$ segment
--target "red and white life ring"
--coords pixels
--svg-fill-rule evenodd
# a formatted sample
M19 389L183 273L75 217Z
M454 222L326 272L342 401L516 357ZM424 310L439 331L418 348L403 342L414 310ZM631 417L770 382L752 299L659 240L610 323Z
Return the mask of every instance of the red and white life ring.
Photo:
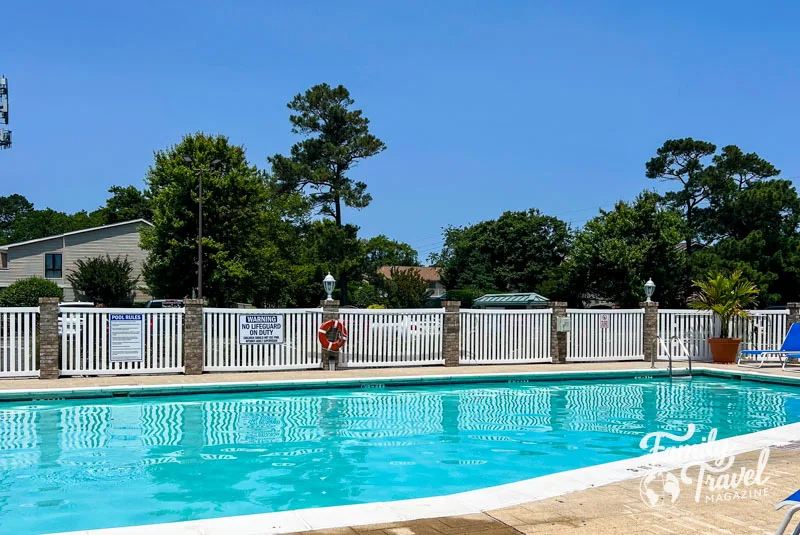
M345 344L347 337L347 331L343 322L337 319L338 320L328 320L321 325L318 332L318 337L319 341L324 348L333 351L338 351ZM328 331L332 329L336 330L338 334L334 341L328 341Z

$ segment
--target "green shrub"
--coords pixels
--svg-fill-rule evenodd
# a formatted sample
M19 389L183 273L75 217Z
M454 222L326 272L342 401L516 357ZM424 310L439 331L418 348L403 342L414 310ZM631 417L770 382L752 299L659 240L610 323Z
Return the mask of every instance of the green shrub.
M67 276L77 296L95 303L111 307L132 304L134 297L134 293L138 279L132 277L133 267L129 259L120 257L112 258L107 255L85 260L80 259L76 261L77 270Z
M494 293L501 293L503 292L487 291L472 288L467 288L463 289L454 289L452 290L448 289L446 293L446 301L461 301L461 308L471 308L474 301L475 300L484 295Z
M366 282L361 282L363 283L349 285L349 292L351 304L361 308L370 306L371 305L382 305L385 303L385 299L381 296L378 288Z
M0 293L0 306L5 307L33 307L39 305L39 298L44 297L55 297L60 300L63 299L63 291L54 282L33 276L32 278L21 280L12 284Z
M385 282L389 308L421 308L428 293L428 284L424 281L416 270L412 269L403 270L393 267L390 272L392 277Z

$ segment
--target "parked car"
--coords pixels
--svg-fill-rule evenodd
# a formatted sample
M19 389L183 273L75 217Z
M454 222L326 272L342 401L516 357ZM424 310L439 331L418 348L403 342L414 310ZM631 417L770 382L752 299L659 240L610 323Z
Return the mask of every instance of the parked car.
M146 303L145 308L183 308L183 299L154 299L156 300L151 300Z
M59 311L58 320L58 328L59 336L62 336L65 332L67 336L76 335L80 333L83 327L83 318L62 318L62 313ZM64 307L71 308L94 308L94 303L90 302L64 302L59 304L60 309Z

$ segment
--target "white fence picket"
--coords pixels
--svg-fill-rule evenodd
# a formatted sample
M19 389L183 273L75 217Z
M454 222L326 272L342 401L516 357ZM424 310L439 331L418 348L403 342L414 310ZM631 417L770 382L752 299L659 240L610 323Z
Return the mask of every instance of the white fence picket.
M162 373L179 373L184 371L183 360L183 324L184 308L153 309L60 307L59 329L61 341L61 376L88 375L116 375ZM109 318L110 314L142 314L144 323L143 358L142 362L111 362L109 352Z
M658 335L668 343L672 336L677 336L687 348L694 361L711 361L712 357L707 340L709 337L718 336L720 332L719 320L709 311L674 309L659 310ZM749 318L733 318L730 327L730 336L743 339L741 349L778 349L786 335L788 310L748 310ZM673 358L677 360L686 360L685 356L672 348ZM663 347L659 347L658 358L668 358ZM774 356L767 359L777 361L780 357Z
M37 324L39 311L39 307L14 307L12 308L0 308L0 377L36 377L39 373L37 354Z
M551 358L550 349L550 328L552 309L539 310L461 310L460 316L459 351L461 364L485 364L549 362Z
M340 309L340 317L348 332L347 342L340 351L340 362L342 367L352 368L361 367L377 367L439 365L443 364L442 346L444 309L436 309L369 310L357 309Z
M317 333L322 321L322 313L317 310L293 309L246 309L204 308L204 371L241 371L309 369L320 368L322 363L320 346L317 340ZM284 316L284 344L240 344L238 340L238 316L243 314L280 314Z
M644 309L606 310L567 309L567 313L571 321L571 329L567 337L567 360L572 362L593 361L643 360L644 356L642 344Z

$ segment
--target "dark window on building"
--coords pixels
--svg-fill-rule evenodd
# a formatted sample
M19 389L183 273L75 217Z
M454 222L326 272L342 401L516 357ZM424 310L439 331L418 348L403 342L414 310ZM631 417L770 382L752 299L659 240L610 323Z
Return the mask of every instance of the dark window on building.
M62 254L45 254L45 278L62 278Z

